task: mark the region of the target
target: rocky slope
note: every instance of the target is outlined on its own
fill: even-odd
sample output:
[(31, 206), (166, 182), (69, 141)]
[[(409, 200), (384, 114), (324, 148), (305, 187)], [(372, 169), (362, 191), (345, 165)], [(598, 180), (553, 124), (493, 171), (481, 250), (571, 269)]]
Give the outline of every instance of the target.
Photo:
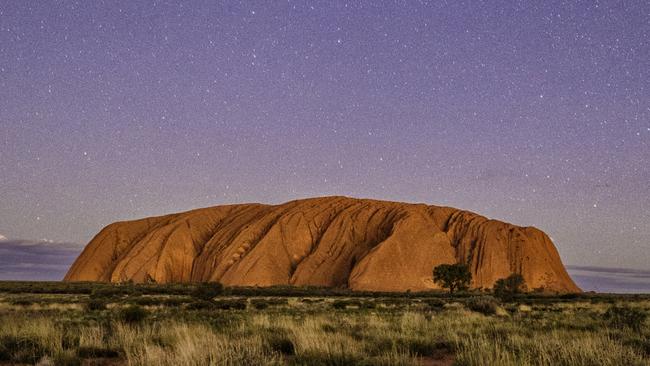
[(567, 273), (553, 244), (545, 233), (533, 227), (519, 227), (453, 208), (340, 197), (326, 197), (293, 201), (279, 205), (246, 204), (211, 207), (182, 213), (112, 224), (103, 229), (87, 246), (66, 274), (65, 281), (147, 282), (152, 280), (158, 283), (216, 281), (231, 286), (312, 285), (317, 286), (348, 287), (355, 290), (398, 291), (438, 288), (432, 281), (432, 269), (441, 263), (469, 262), (473, 276), (472, 286), (476, 288), (491, 288), (496, 280), (515, 272), (523, 275), (530, 289), (543, 287), (546, 291), (575, 292), (579, 290)]

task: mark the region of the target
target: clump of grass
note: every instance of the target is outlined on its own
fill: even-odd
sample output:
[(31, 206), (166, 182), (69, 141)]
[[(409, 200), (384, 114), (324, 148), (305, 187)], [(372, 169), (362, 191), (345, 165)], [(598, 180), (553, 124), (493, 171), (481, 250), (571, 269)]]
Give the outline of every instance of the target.
[[(64, 350), (56, 354), (55, 354), (52, 360), (52, 364), (59, 366), (82, 366), (82, 359), (72, 350)], [(47, 365), (49, 364), (42, 359), (39, 365)]]
[(610, 326), (616, 328), (629, 328), (635, 331), (640, 331), (648, 316), (643, 310), (627, 306), (612, 306), (605, 312), (604, 317)]
[[(195, 287), (184, 285), (55, 285), (53, 291), (79, 291), (80, 295), (51, 294), (20, 296), (0, 294), (5, 307), (0, 308), (0, 364), (48, 362), (65, 365), (92, 364), (106, 359), (109, 363), (139, 365), (281, 365), (417, 365), (437, 360), (464, 365), (648, 365), (650, 331), (647, 319), (628, 321), (628, 311), (608, 310), (610, 297), (599, 299), (580, 297), (573, 299), (528, 294), (507, 305), (513, 316), (483, 316), (491, 313), (492, 299), (476, 293), (442, 299), (434, 295), (356, 294), (318, 289), (262, 289), (226, 290), (228, 295), (204, 300), (190, 295)], [(110, 294), (114, 286), (116, 294), (108, 296), (91, 294), (90, 299), (110, 300), (116, 311), (83, 311), (81, 305), (89, 303), (85, 295), (96, 288)], [(622, 297), (616, 299), (645, 314), (650, 305), (646, 298)], [(15, 308), (8, 303), (15, 298), (33, 298), (37, 306)], [(124, 315), (133, 303), (146, 314), (131, 321)], [(167, 302), (184, 306), (151, 306), (145, 310), (136, 304), (159, 305)], [(308, 297), (322, 294), (340, 296), (333, 299)], [(273, 311), (258, 312), (259, 304), (268, 308), (273, 307)], [(62, 299), (66, 299), (65, 306), (53, 306)], [(365, 311), (370, 305), (378, 305), (375, 309)], [(332, 307), (339, 307), (332, 317)], [(247, 299), (247, 295), (264, 296)], [(20, 288), (32, 288), (28, 283)]]
[(268, 346), (272, 352), (277, 352), (281, 354), (286, 356), (290, 356), (295, 355), (295, 347), (292, 341), (288, 335), (283, 332), (278, 333), (272, 333), (267, 336), (265, 340), (266, 340)]
[(148, 317), (148, 312), (143, 308), (137, 305), (131, 305), (120, 310), (118, 316), (120, 320), (126, 323), (131, 324), (139, 323), (144, 321)]
[[(173, 322), (163, 324), (149, 325), (135, 328), (126, 326), (118, 327), (114, 339), (125, 351), (125, 358), (129, 364), (152, 365), (178, 365), (182, 366), (199, 365), (258, 365), (279, 364), (278, 355), (268, 354), (265, 350), (259, 336), (242, 337), (238, 336), (231, 337), (217, 333), (212, 329), (204, 325)], [(154, 339), (164, 340), (163, 345)]]
[(485, 334), (479, 334), (467, 339), (458, 340), (456, 352), (456, 364), (463, 366), (494, 365), (578, 365), (646, 365), (643, 357), (630, 348), (622, 347), (620, 343), (614, 341), (603, 335), (581, 337), (577, 334), (554, 332), (545, 335), (539, 334), (535, 337), (523, 337), (519, 332), (507, 333), (505, 339), (497, 340)]
[(36, 339), (24, 336), (4, 336), (0, 338), (0, 361), (5, 361), (17, 363), (21, 363), (34, 364), (47, 354), (47, 348)]
[(89, 311), (98, 311), (105, 310), (107, 305), (107, 301), (101, 298), (92, 298), (88, 300), (88, 301), (85, 305), (86, 310)]

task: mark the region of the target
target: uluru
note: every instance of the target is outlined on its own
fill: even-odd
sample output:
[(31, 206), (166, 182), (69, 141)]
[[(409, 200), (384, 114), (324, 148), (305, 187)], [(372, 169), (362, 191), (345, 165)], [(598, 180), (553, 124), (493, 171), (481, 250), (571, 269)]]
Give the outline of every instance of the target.
[(472, 288), (490, 289), (498, 279), (517, 272), (523, 276), (528, 288), (560, 293), (581, 291), (568, 275), (553, 243), (545, 233), (535, 227), (520, 227), (456, 208), (343, 197), (324, 197), (297, 200), (278, 205), (252, 204), (223, 205), (163, 216), (110, 224), (95, 236), (72, 265), (65, 277), (64, 281), (141, 282), (171, 283), (182, 282), (220, 282), (227, 286), (271, 286), (278, 285), (335, 287), (361, 291), (421, 291), (440, 288), (431, 280), (434, 266), (447, 263), (467, 263), (472, 273)]

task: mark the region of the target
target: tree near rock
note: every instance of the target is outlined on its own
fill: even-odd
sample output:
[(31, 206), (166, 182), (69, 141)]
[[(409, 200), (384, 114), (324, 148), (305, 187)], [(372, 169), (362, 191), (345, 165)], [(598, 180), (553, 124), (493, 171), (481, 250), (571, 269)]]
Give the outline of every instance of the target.
[(450, 294), (452, 294), (457, 290), (464, 290), (468, 288), (472, 277), (468, 266), (464, 264), (443, 264), (435, 267), (433, 273), (433, 278), (434, 282), (440, 284), (441, 287), (448, 289)]
[(522, 275), (517, 273), (513, 273), (507, 277), (497, 280), (494, 285), (493, 290), (496, 295), (500, 297), (509, 297), (519, 293), (523, 292), (525, 288), (525, 281)]

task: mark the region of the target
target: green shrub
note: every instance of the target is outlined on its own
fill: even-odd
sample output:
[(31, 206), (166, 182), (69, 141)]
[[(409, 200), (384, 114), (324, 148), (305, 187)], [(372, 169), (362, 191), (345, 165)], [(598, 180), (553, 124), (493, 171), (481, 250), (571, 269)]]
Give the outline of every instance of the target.
[(202, 283), (197, 285), (192, 292), (192, 297), (203, 300), (210, 301), (216, 297), (223, 293), (223, 287), (220, 283), (216, 282), (211, 282), (207, 283)]
[(92, 289), (90, 296), (92, 298), (104, 298), (104, 299), (116, 297), (123, 294), (123, 290), (116, 285), (105, 285), (98, 288)]
[(397, 345), (408, 353), (420, 357), (428, 357), (437, 354), (450, 352), (452, 348), (450, 343), (442, 341), (437, 341), (433, 338), (428, 337), (424, 338), (415, 338), (397, 339)]
[(641, 309), (634, 308), (627, 306), (612, 306), (605, 312), (604, 317), (612, 328), (629, 328), (635, 331), (640, 331), (647, 318), (647, 314)]
[(172, 298), (167, 298), (160, 300), (159, 301), (159, 305), (160, 304), (171, 307), (178, 306), (180, 306), (191, 301), (191, 299), (182, 298), (170, 297)]
[(142, 322), (148, 315), (147, 311), (141, 307), (137, 305), (132, 305), (127, 307), (120, 310), (119, 314), (119, 318), (126, 323), (132, 323), (130, 324)]
[(323, 302), (323, 299), (319, 298), (311, 299), (313, 298), (302, 298), (301, 301), (302, 302), (306, 304), (314, 304)]
[(360, 308), (362, 307), (362, 305), (361, 301), (354, 299), (356, 300), (336, 300), (332, 303), (332, 307), (335, 309), (345, 309), (349, 306), (352, 306)]
[(433, 298), (429, 299), (426, 299), (422, 300), (422, 304), (423, 303), (431, 310), (440, 310), (444, 307), (445, 303), (444, 301), (439, 299)]
[(213, 301), (213, 307), (217, 309), (228, 310), (245, 310), (247, 307), (247, 303), (246, 299), (227, 299), (225, 300)]
[(147, 296), (145, 297), (140, 297), (136, 298), (133, 302), (138, 305), (143, 306), (152, 306), (159, 305), (161, 301), (156, 298)]
[(186, 309), (189, 310), (204, 310), (214, 308), (214, 303), (209, 301), (203, 300), (198, 300), (187, 304)]
[(268, 308), (270, 306), (274, 306), (287, 305), (289, 301), (285, 298), (269, 298), (265, 299), (263, 298), (261, 299), (253, 299), (252, 298), (251, 303), (256, 309), (260, 310)]
[(269, 307), (269, 305), (267, 302), (258, 300), (251, 300), (251, 302), (255, 309), (261, 310), (265, 309)]
[(496, 314), (499, 304), (498, 300), (491, 296), (479, 296), (477, 297), (471, 297), (465, 301), (465, 306), (470, 310), (486, 315), (492, 315)]
[(167, 298), (163, 298), (152, 296), (141, 296), (143, 297), (138, 297), (131, 301), (133, 303), (142, 306), (168, 306), (170, 307), (179, 306), (185, 303), (191, 302), (194, 300), (190, 299), (173, 297)]
[(341, 300), (337, 300), (333, 302), (331, 306), (335, 309), (340, 309), (338, 310), (345, 309), (347, 306), (347, 301)]
[(29, 306), (33, 304), (34, 304), (34, 300), (30, 298), (17, 298), (19, 299), (14, 299), (10, 301), (11, 304), (17, 306)]
[(103, 299), (95, 298), (91, 298), (86, 304), (86, 310), (90, 311), (94, 311), (105, 310), (107, 305), (107, 302)]

